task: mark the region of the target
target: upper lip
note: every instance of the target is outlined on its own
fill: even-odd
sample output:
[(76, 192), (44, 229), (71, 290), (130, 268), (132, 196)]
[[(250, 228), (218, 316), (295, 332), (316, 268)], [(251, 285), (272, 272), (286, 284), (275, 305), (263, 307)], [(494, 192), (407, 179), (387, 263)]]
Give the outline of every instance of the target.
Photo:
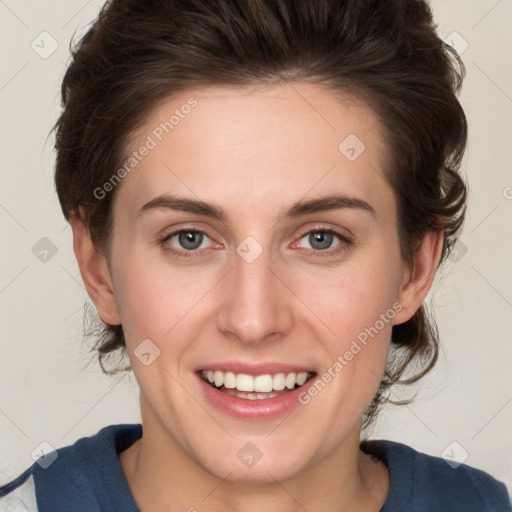
[(237, 374), (245, 374), (255, 376), (268, 374), (289, 373), (298, 373), (307, 372), (312, 373), (314, 372), (311, 367), (286, 363), (274, 362), (259, 363), (243, 362), (219, 362), (217, 363), (209, 363), (197, 368), (196, 372), (212, 370), (213, 371), (231, 372)]

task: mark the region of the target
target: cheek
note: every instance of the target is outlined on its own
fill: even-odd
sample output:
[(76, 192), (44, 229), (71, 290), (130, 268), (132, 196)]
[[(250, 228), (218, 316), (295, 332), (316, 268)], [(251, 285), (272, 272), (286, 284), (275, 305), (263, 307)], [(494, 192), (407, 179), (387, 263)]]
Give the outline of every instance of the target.
[[(381, 314), (385, 314), (392, 306), (396, 295), (399, 266), (398, 243), (395, 250), (391, 243), (381, 243), (359, 251), (337, 265), (327, 268), (325, 264), (290, 264), (279, 272), (300, 300), (279, 304), (283, 308), (294, 308), (303, 321), (309, 317), (309, 328), (314, 336), (323, 339), (322, 343), (329, 353), (337, 355), (344, 352), (351, 341), (364, 333), (378, 322)], [(226, 268), (218, 265), (171, 265), (164, 255), (152, 256), (126, 244), (120, 244), (116, 247), (118, 256), (115, 262), (114, 282), (118, 307), (128, 343), (133, 345), (147, 338), (160, 345), (173, 338), (173, 351), (180, 351), (180, 339), (183, 344), (192, 342), (192, 330), (197, 335), (202, 327), (196, 323), (213, 311), (220, 301), (215, 299), (222, 285), (222, 277), (226, 272)], [(381, 335), (386, 336), (392, 326), (386, 324)]]
[[(376, 324), (378, 329), (389, 333), (397, 307), (393, 308), (399, 288), (400, 261), (398, 255), (381, 248), (358, 255), (328, 272), (311, 272), (306, 271), (296, 273), (297, 292), (317, 318), (319, 324), (323, 324), (325, 330), (340, 346), (335, 348), (343, 349), (343, 342), (350, 341)], [(381, 320), (381, 315), (385, 316), (383, 327)]]
[[(345, 414), (352, 414), (354, 418), (363, 413), (377, 390), (387, 362), (393, 320), (402, 307), (396, 301), (401, 265), (398, 250), (381, 244), (349, 260), (338, 268), (320, 276), (297, 275), (297, 281), (305, 284), (298, 293), (307, 300), (308, 307), (316, 314), (310, 325), (311, 335), (321, 341), (326, 354), (320, 378), (326, 385), (326, 391), (322, 390), (323, 383), (318, 385), (320, 397), (316, 403), (323, 411), (330, 411), (330, 421), (337, 422), (342, 421)], [(306, 402), (317, 398), (304, 396)]]
[(313, 319), (310, 328), (312, 335), (317, 341), (319, 350), (323, 351), (325, 355), (318, 382), (301, 397), (302, 403), (311, 405), (316, 417), (325, 419), (324, 427), (328, 429), (330, 425), (340, 425), (340, 437), (343, 432), (343, 426), (351, 425), (361, 417), (375, 395), (380, 383), (388, 357), (393, 319), (400, 309), (400, 305), (395, 302), (393, 270), (388, 266), (389, 272), (385, 271), (386, 266), (366, 267), (361, 259), (356, 268), (347, 269), (336, 277), (324, 281), (322, 286), (308, 293), (308, 306), (315, 312), (318, 319)]
[(192, 270), (188, 267), (170, 265), (163, 257), (149, 258), (147, 254), (137, 254), (136, 250), (119, 252), (124, 256), (118, 259), (114, 280), (116, 299), (122, 323), (126, 336), (127, 344), (135, 345), (147, 337), (162, 349), (164, 343), (172, 338), (174, 351), (180, 351), (180, 341), (185, 344), (187, 337), (187, 326), (190, 327), (190, 321), (201, 313), (202, 308), (207, 301), (206, 295), (211, 292), (219, 278), (215, 272), (205, 267)]

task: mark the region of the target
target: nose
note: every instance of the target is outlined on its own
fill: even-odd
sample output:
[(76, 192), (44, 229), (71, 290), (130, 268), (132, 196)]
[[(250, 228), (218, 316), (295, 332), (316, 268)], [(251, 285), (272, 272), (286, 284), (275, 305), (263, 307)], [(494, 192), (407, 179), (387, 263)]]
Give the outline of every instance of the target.
[(233, 267), (223, 283), (217, 318), (218, 329), (225, 335), (236, 338), (239, 342), (252, 345), (272, 340), (273, 341), (289, 332), (293, 323), (293, 295), (286, 285), (286, 272), (280, 267), (273, 265), (268, 251), (264, 251), (253, 261), (247, 260), (235, 253)]

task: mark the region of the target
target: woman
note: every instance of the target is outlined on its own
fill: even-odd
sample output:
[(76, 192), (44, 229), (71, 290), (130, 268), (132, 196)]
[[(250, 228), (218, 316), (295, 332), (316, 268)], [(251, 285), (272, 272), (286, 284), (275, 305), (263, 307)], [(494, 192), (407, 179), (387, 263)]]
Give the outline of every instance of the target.
[[(106, 329), (97, 344), (101, 363), (117, 351), (126, 352), (140, 388), (141, 425), (113, 425), (45, 456), (0, 491), (5, 504), (38, 511), (313, 510), (397, 511), (402, 510), (510, 510), (506, 487), (486, 473), (464, 464), (453, 469), (442, 459), (421, 454), (402, 444), (386, 441), (360, 441), (361, 427), (371, 425), (394, 382), (415, 382), (435, 365), (438, 336), (422, 305), (438, 269), (456, 242), (464, 217), (466, 189), (458, 171), (466, 141), (466, 119), (456, 96), (463, 78), (463, 64), (436, 35), (429, 7), (421, 0), (300, 1), (296, 0), (176, 0), (148, 2), (117, 0), (108, 3), (76, 49), (62, 85), (63, 111), (56, 126), (56, 185), (63, 211), (73, 230), (75, 252), (85, 286)], [(412, 362), (424, 365), (415, 376), (406, 372)]]

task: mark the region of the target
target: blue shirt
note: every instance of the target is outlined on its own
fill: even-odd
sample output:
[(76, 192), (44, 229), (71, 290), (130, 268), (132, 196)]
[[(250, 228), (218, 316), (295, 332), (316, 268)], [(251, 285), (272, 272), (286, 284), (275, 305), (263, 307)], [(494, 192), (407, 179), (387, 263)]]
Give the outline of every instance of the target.
[[(0, 512), (139, 512), (126, 481), (117, 455), (142, 436), (142, 426), (138, 424), (109, 425), (92, 436), (79, 439), (73, 445), (61, 448), (40, 458), (15, 480), (0, 488)], [(412, 448), (399, 443), (383, 440), (363, 441), (361, 448), (384, 462), (389, 468), (391, 477), (389, 494), (381, 512), (511, 512), (510, 501), (505, 485), (483, 471), (463, 464), (454, 469), (445, 460), (418, 452)]]

